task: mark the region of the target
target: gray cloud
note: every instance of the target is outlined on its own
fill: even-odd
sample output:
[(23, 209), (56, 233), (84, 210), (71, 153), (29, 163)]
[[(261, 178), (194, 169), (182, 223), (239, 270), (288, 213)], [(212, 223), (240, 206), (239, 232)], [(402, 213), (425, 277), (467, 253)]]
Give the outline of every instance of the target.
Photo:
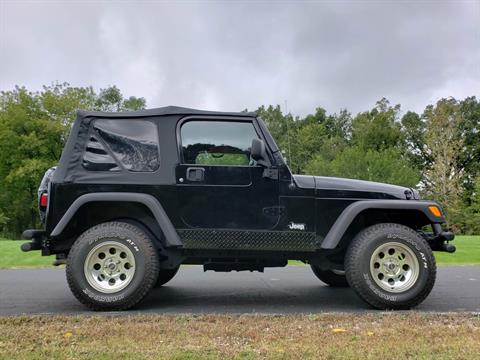
[(320, 105), (333, 113), (345, 107), (354, 112), (368, 109), (384, 95), (394, 103), (401, 103), (404, 110), (422, 111), (425, 105), (443, 97), (480, 96), (480, 1), (358, 1), (276, 2), (270, 1), (210, 2), (118, 1), (114, 2), (40, 1), (0, 1), (0, 89), (8, 89), (19, 83), (35, 90), (54, 81), (67, 81), (74, 85), (92, 85), (97, 88), (116, 83), (125, 94), (146, 97), (150, 107), (170, 104), (210, 109), (229, 110), (253, 109), (262, 104), (283, 104), (286, 99), (291, 113), (304, 115)]

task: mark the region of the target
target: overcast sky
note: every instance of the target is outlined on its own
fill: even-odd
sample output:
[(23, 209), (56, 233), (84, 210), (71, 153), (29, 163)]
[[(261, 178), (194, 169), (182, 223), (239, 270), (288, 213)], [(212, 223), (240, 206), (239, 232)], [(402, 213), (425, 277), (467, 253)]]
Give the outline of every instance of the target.
[(354, 113), (371, 108), (378, 99), (385, 96), (393, 103), (400, 103), (403, 110), (423, 111), (424, 106), (442, 97), (480, 96), (480, 1), (311, 1), (307, 2), (239, 1), (235, 2), (161, 1), (20, 1), (0, 0), (0, 90), (11, 89), (16, 83), (37, 90), (44, 84), (67, 81), (72, 85), (102, 87), (117, 85), (125, 94), (146, 97), (149, 107), (175, 105), (214, 110), (232, 110), (253, 109), (262, 104), (288, 104), (288, 111), (303, 116), (321, 105), (331, 113), (346, 107)]

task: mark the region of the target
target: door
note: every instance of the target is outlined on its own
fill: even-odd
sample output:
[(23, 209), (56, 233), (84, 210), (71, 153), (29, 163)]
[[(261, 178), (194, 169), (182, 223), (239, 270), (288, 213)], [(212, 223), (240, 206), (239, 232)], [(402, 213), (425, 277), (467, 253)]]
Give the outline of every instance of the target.
[[(187, 242), (203, 241), (213, 237), (219, 242), (229, 241), (233, 242), (229, 247), (239, 248), (248, 247), (248, 243), (256, 236), (275, 229), (281, 214), (279, 207), (279, 180), (265, 175), (265, 167), (259, 166), (250, 158), (250, 150), (252, 139), (260, 137), (252, 121), (229, 121), (194, 119), (184, 122), (179, 129), (180, 154), (181, 162), (176, 169), (177, 191), (181, 218), (185, 228), (178, 231), (187, 237)], [(201, 244), (189, 244), (193, 247), (206, 247)], [(248, 229), (250, 240), (244, 239), (246, 233)], [(218, 244), (211, 243), (212, 248)]]

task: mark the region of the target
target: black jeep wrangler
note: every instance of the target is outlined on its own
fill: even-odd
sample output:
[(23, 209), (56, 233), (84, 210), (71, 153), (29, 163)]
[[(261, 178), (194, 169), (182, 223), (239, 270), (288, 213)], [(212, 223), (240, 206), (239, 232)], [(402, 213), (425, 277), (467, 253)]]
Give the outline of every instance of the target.
[(22, 245), (24, 251), (41, 250), (42, 255), (56, 255), (56, 263), (66, 263), (67, 282), (77, 299), (94, 310), (123, 310), (133, 307), (154, 287), (164, 284), (174, 277), (181, 264), (203, 264), (205, 270), (222, 271), (263, 271), (265, 267), (284, 267), (291, 260), (299, 260), (309, 264), (317, 277), (326, 284), (336, 287), (351, 286), (363, 300), (378, 309), (406, 309), (421, 303), (432, 290), (437, 273), (433, 251), (456, 251), (447, 241), (453, 240), (453, 233), (441, 229), (445, 219), (439, 206), (433, 202), (420, 200), (417, 190), (378, 183), (329, 177), (293, 175), (263, 121), (254, 113), (241, 112), (235, 113), (213, 112), (174, 107), (124, 113), (79, 112), (57, 168), (47, 172), (39, 192), (39, 205), (45, 224), (45, 230), (25, 230), (24, 237), (32, 240)]

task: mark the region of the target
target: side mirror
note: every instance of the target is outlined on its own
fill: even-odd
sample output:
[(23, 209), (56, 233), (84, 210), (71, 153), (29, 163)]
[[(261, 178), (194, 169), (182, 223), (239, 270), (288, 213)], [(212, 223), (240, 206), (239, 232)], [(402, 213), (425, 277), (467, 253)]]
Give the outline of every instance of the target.
[(251, 155), (252, 159), (256, 161), (258, 165), (259, 165), (267, 167), (269, 165), (268, 161), (268, 157), (266, 151), (264, 142), (259, 139), (255, 138), (252, 140), (251, 151)]

